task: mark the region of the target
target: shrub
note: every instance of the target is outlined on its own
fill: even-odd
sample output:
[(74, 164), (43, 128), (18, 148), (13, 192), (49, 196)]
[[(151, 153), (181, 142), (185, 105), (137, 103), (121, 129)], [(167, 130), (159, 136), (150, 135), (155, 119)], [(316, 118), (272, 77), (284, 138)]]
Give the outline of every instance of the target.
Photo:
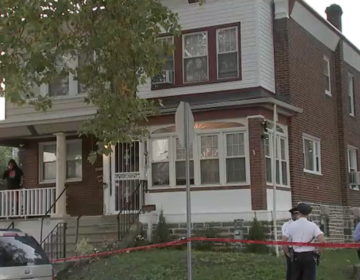
[[(211, 225), (201, 229), (195, 230), (195, 232), (194, 236), (199, 237), (211, 238), (215, 238), (218, 237), (218, 230), (212, 226)], [(194, 241), (192, 242), (194, 250), (205, 251), (213, 251), (214, 249), (214, 242), (210, 241)]]
[(150, 243), (145, 237), (145, 235), (143, 231), (142, 233), (137, 236), (136, 237), (134, 241), (133, 247), (139, 247), (149, 245)]
[(161, 210), (159, 217), (158, 223), (155, 231), (154, 238), (155, 243), (162, 243), (169, 242), (170, 240), (169, 229), (167, 224), (166, 219), (163, 213), (163, 210)]
[(94, 246), (89, 243), (90, 240), (88, 239), (81, 239), (80, 242), (77, 243), (75, 247), (75, 253), (78, 255), (88, 255), (94, 253), (95, 249)]
[(116, 250), (120, 248), (121, 242), (116, 239), (118, 238), (105, 238), (102, 243), (101, 246), (100, 250), (101, 252), (108, 251), (112, 251)]
[[(254, 218), (252, 222), (249, 230), (249, 234), (247, 239), (250, 240), (265, 241), (266, 239), (264, 229), (262, 225), (257, 219), (258, 218)], [(268, 249), (266, 245), (262, 244), (246, 244), (245, 248), (245, 252), (251, 253), (262, 254), (266, 254), (268, 253)]]

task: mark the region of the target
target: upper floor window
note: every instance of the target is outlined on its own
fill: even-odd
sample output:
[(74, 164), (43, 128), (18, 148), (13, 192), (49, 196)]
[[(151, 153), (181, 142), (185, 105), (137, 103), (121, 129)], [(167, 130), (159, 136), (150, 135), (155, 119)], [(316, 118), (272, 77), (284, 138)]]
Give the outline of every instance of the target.
[(330, 61), (328, 57), (324, 56), (323, 59), (323, 71), (325, 79), (325, 92), (327, 95), (331, 95), (331, 82), (330, 65)]
[(351, 116), (355, 116), (355, 110), (354, 93), (354, 78), (352, 74), (348, 73), (348, 86), (347, 84), (348, 90), (348, 97), (349, 109), (349, 113)]
[(238, 36), (238, 27), (229, 27), (231, 28), (218, 29), (217, 32), (217, 75), (218, 79), (234, 78), (238, 77), (239, 73), (239, 62), (238, 55), (239, 57)]
[[(162, 57), (165, 61), (165, 62), (163, 66), (162, 72), (155, 76), (152, 80), (152, 85), (166, 85), (164, 84), (172, 85), (174, 82), (175, 77), (174, 74), (175, 61), (173, 52), (169, 53), (164, 53)], [(169, 36), (171, 37), (162, 37), (157, 40), (159, 40), (164, 44), (169, 45), (167, 46), (174, 44), (174, 37)]]
[(321, 174), (321, 154), (320, 139), (307, 135), (303, 135), (303, 147), (304, 167), (304, 171), (310, 173), (317, 174)]
[[(187, 31), (182, 34), (181, 40), (175, 40), (175, 55), (166, 57), (166, 64), (162, 73), (163, 79), (158, 80), (159, 74), (152, 79), (152, 89), (160, 89), (183, 86), (185, 85), (206, 84), (222, 81), (229, 81), (241, 79), (240, 30), (240, 23), (230, 24), (205, 28), (203, 30)], [(169, 71), (173, 71), (173, 79), (169, 78)], [(163, 37), (162, 40), (169, 38), (174, 39), (171, 37)]]
[(49, 83), (48, 88), (48, 94), (51, 96), (60, 96), (67, 95), (69, 92), (69, 83), (70, 79), (69, 78), (69, 74), (64, 76), (61, 72), (62, 72), (64, 65), (68, 64), (70, 63), (69, 58), (65, 57), (58, 57), (60, 58), (57, 58), (56, 66), (56, 70), (60, 74), (56, 77)]
[[(80, 67), (88, 65), (95, 60), (95, 53), (91, 54), (92, 55), (87, 55), (83, 53), (80, 53), (77, 58), (77, 66)], [(86, 93), (86, 85), (80, 81), (82, 80), (78, 78), (77, 82), (78, 86), (77, 91), (78, 89), (78, 94), (81, 94)]]
[(200, 32), (196, 33), (183, 35), (183, 43), (184, 77), (184, 83), (200, 82), (207, 81), (209, 77), (208, 72), (208, 32)]

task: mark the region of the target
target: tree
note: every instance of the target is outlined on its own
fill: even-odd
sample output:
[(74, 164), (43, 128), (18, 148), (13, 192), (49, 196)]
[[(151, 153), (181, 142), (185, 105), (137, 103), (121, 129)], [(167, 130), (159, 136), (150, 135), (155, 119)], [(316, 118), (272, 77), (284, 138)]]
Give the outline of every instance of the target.
[[(89, 157), (96, 160), (96, 154), (111, 153), (108, 144), (120, 141), (126, 142), (138, 139), (146, 133), (145, 125), (149, 114), (156, 113), (157, 101), (148, 101), (137, 97), (136, 92), (139, 85), (145, 83), (146, 78), (154, 76), (160, 72), (165, 61), (162, 56), (171, 52), (174, 46), (157, 39), (162, 32), (176, 36), (180, 31), (177, 15), (161, 4), (159, 0), (2, 0), (0, 8), (0, 44), (2, 52), (0, 60), (0, 77), (4, 77), (5, 89), (2, 94), (9, 101), (18, 105), (31, 104), (38, 110), (46, 110), (52, 107), (52, 100), (50, 96), (41, 96), (34, 88), (72, 73), (86, 89), (87, 95), (84, 102), (97, 106), (97, 112), (92, 118), (85, 122), (79, 133), (85, 135), (94, 135), (98, 141), (98, 150)], [(69, 63), (79, 55), (85, 58), (85, 64), (76, 67)]]
[(8, 161), (12, 158), (12, 148), (10, 147), (0, 146), (0, 176), (6, 170), (8, 165)]

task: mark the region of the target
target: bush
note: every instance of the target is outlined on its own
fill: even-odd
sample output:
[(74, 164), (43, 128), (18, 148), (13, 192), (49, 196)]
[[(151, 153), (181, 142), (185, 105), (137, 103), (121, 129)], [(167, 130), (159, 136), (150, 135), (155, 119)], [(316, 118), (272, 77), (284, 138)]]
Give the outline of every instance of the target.
[(169, 242), (170, 240), (169, 229), (167, 224), (166, 219), (163, 213), (163, 210), (161, 210), (159, 217), (159, 219), (155, 232), (153, 240), (156, 242), (154, 243), (162, 243)]
[[(250, 240), (265, 241), (266, 239), (264, 229), (262, 225), (257, 219), (258, 218), (254, 218), (252, 222), (249, 230), (249, 234), (247, 239)], [(245, 248), (245, 252), (251, 253), (262, 254), (267, 254), (269, 251), (266, 245), (262, 244), (246, 244)]]
[[(195, 232), (194, 236), (199, 237), (211, 238), (215, 238), (218, 237), (218, 230), (212, 226), (208, 226), (202, 229), (195, 230)], [(194, 250), (203, 251), (213, 251), (214, 249), (214, 242), (210, 241), (194, 241), (192, 242)]]
[(75, 247), (75, 253), (78, 255), (87, 255), (91, 254), (95, 252), (95, 250), (94, 246), (89, 243), (90, 240), (88, 239), (81, 239), (80, 242), (77, 243)]
[(100, 249), (101, 252), (107, 251), (111, 251), (118, 250), (120, 248), (121, 242), (116, 239), (118, 238), (105, 238), (102, 243)]
[(140, 247), (145, 246), (150, 244), (150, 242), (144, 237), (145, 235), (143, 231), (142, 233), (137, 236), (136, 237), (134, 241), (133, 247)]

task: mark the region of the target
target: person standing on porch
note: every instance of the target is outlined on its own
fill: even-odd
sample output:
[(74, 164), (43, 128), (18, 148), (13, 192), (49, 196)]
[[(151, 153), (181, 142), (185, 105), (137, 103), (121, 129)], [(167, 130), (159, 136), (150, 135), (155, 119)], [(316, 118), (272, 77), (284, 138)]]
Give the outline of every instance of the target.
[[(19, 168), (15, 160), (11, 159), (8, 163), (8, 168), (3, 174), (2, 178), (5, 182), (7, 190), (18, 190), (22, 188), (23, 184), (24, 175), (22, 169)], [(19, 193), (20, 192), (16, 191), (13, 200), (15, 200), (13, 204), (14, 208), (14, 215), (18, 215), (17, 211), (19, 199)], [(12, 205), (11, 200), (11, 195), (9, 199), (10, 206)]]
[[(295, 207), (289, 210), (289, 211), (291, 214), (291, 219), (283, 224), (282, 229), (282, 236), (284, 236), (287, 229), (290, 224), (297, 220), (298, 215), (298, 211), (297, 207)], [(287, 266), (286, 279), (287, 280), (291, 280), (292, 270), (292, 265), (291, 258), (287, 255), (285, 254)], [(289, 252), (291, 252), (292, 248), (290, 246), (289, 248)], [(291, 242), (291, 240), (288, 241)]]

